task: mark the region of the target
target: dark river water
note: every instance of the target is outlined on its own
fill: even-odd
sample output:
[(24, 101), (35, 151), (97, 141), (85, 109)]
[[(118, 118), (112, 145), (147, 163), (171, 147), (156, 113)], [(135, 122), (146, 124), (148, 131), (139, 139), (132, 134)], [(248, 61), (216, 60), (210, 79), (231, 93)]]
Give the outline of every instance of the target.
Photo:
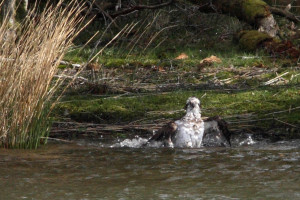
[[(78, 141), (74, 143), (51, 143), (37, 150), (0, 150), (0, 200), (29, 199), (61, 199), (65, 200), (72, 199), (92, 200), (99, 199), (238, 199), (300, 199), (300, 140), (273, 142), (258, 142), (246, 140), (237, 142), (232, 148), (219, 148), (206, 147), (195, 149), (147, 148), (136, 148), (122, 147), (125, 143), (109, 144), (100, 144), (96, 142)], [(126, 140), (127, 144), (139, 141)]]

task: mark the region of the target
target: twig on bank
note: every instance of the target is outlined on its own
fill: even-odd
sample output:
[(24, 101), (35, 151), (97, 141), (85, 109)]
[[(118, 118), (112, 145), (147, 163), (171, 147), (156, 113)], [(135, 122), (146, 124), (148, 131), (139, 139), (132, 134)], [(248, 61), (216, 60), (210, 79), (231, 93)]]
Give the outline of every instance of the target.
[(59, 78), (69, 79), (74, 80), (78, 80), (86, 82), (88, 82), (90, 81), (86, 78), (78, 76), (77, 77), (75, 76), (61, 75), (54, 75), (54, 77)]
[(276, 118), (273, 119), (275, 120), (286, 125), (296, 128), (300, 128), (300, 127), (297, 126), (283, 121)]
[(74, 143), (74, 142), (67, 140), (55, 138), (49, 137), (41, 137), (41, 139), (53, 140), (56, 141), (68, 143)]
[(259, 119), (251, 120), (247, 120), (241, 121), (243, 120), (235, 121), (227, 121), (229, 125), (230, 124), (234, 124), (247, 123), (252, 122), (265, 121), (272, 120), (275, 118), (267, 118), (263, 119)]
[(66, 65), (71, 66), (75, 69), (79, 69), (82, 68), (83, 65), (79, 64), (73, 64), (67, 61), (62, 61), (64, 60), (60, 61), (61, 66), (62, 65)]
[(272, 115), (286, 112), (291, 112), (289, 111), (300, 109), (300, 105), (299, 107), (291, 108), (287, 110), (284, 110), (270, 113), (266, 114), (266, 117), (268, 115)]
[[(59, 126), (59, 128), (55, 128), (51, 130), (51, 134), (54, 135), (64, 133), (66, 132), (71, 133), (69, 132), (78, 133), (86, 133), (101, 134), (114, 131), (114, 132), (139, 131), (150, 133), (152, 130), (156, 130), (162, 127), (164, 125), (162, 124), (130, 124), (122, 125), (118, 124), (114, 125), (110, 124), (93, 124), (75, 123), (67, 122), (65, 127)], [(72, 126), (68, 127), (68, 124)], [(61, 124), (65, 124), (63, 123), (58, 123)]]
[(264, 83), (264, 85), (269, 85), (275, 82), (280, 78), (283, 76), (287, 75), (289, 72), (286, 72), (282, 74)]
[(164, 111), (150, 111), (145, 114), (147, 115), (158, 115), (171, 114), (180, 113), (184, 111), (184, 109), (178, 109), (180, 110), (176, 110)]

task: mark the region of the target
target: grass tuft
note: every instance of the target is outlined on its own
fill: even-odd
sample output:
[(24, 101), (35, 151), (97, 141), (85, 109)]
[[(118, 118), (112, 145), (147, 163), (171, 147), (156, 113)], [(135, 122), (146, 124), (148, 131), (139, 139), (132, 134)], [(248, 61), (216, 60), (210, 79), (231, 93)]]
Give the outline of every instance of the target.
[(36, 148), (47, 140), (41, 140), (49, 133), (50, 125), (48, 118), (50, 112), (52, 108), (53, 96), (56, 90), (63, 80), (61, 79), (52, 80), (57, 73), (58, 66), (67, 49), (71, 46), (71, 43), (78, 31), (77, 26), (82, 20), (80, 13), (83, 7), (74, 0), (67, 4), (63, 4), (63, 0), (61, 0), (54, 6), (48, 6), (44, 11), (39, 14), (34, 10), (28, 12), (22, 24), (17, 27), (9, 27), (8, 21), (4, 21), (0, 27), (0, 113), (1, 117), (0, 122), (0, 147), (11, 148)]

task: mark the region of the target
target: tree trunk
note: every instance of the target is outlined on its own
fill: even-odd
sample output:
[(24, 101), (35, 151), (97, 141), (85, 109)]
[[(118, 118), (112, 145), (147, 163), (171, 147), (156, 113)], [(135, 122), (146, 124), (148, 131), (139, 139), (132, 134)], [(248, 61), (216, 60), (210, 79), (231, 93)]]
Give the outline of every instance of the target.
[(257, 28), (260, 32), (264, 32), (273, 37), (277, 34), (279, 29), (277, 24), (269, 8), (268, 4), (261, 0), (203, 0), (190, 0), (188, 1), (194, 4), (199, 5), (199, 10), (203, 12), (216, 12), (225, 14), (233, 16), (250, 24)]

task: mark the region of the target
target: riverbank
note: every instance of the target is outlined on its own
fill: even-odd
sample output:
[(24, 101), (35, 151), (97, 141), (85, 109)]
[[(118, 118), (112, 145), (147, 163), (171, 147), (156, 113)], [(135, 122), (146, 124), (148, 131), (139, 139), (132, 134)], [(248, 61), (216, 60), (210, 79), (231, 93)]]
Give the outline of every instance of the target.
[[(141, 24), (134, 35), (122, 34), (108, 46), (103, 49), (94, 46), (97, 42), (83, 48), (79, 46), (70, 49), (64, 59), (70, 63), (77, 64), (84, 66), (91, 57), (101, 50), (100, 54), (83, 70), (71, 85), (55, 108), (52, 116), (55, 122), (51, 136), (59, 137), (59, 133), (73, 132), (76, 137), (80, 135), (95, 135), (108, 134), (118, 137), (127, 137), (129, 133), (137, 133), (148, 134), (160, 127), (167, 122), (181, 117), (184, 113), (183, 108), (188, 97), (195, 96), (202, 100), (202, 115), (206, 117), (218, 115), (225, 119), (234, 133), (247, 132), (262, 134), (276, 138), (300, 138), (300, 66), (298, 60), (292, 59), (281, 49), (272, 53), (260, 48), (250, 52), (240, 47), (236, 41), (235, 34), (243, 27), (242, 23), (233, 18), (225, 17), (220, 20), (213, 20), (212, 15), (204, 15), (207, 19), (208, 24), (202, 24), (193, 29), (186, 27), (165, 29), (163, 33), (157, 36), (154, 28), (145, 27)], [(61, 70), (65, 70), (65, 74), (72, 78), (78, 71), (71, 65), (61, 65)], [(285, 20), (280, 20), (280, 27), (285, 30), (286, 36), (290, 34), (290, 29), (284, 26), (289, 23)], [(109, 41), (113, 36), (104, 32), (102, 37)], [(108, 43), (99, 38), (98, 42), (102, 42), (102, 46)], [(293, 39), (294, 44), (298, 45), (298, 39)], [(199, 24), (198, 18), (192, 23)]]
[[(82, 71), (79, 78), (75, 81), (65, 94), (54, 110), (53, 117), (56, 122), (52, 130), (52, 136), (59, 137), (58, 132), (73, 132), (77, 136), (81, 134), (99, 135), (109, 132), (119, 137), (129, 132), (141, 132), (146, 134), (161, 127), (164, 123), (181, 117), (184, 113), (183, 108), (188, 97), (195, 96), (201, 99), (202, 105), (202, 115), (208, 117), (217, 115), (221, 116), (228, 122), (230, 130), (236, 133), (245, 131), (263, 133), (276, 138), (300, 138), (300, 100), (299, 96), (300, 86), (300, 68), (295, 60), (269, 58), (262, 52), (258, 54), (245, 53), (236, 51), (233, 58), (233, 52), (216, 54), (216, 58), (209, 56), (194, 56), (196, 52), (187, 50), (174, 52), (164, 59), (152, 59), (148, 56), (138, 57), (134, 59), (122, 58), (114, 59), (114, 56), (101, 56), (98, 62), (92, 64), (98, 67), (93, 70), (87, 69)], [(76, 73), (76, 70), (65, 66), (61, 66), (69, 76)], [(74, 52), (67, 57), (69, 62), (78, 62), (78, 57), (74, 57)], [(186, 55), (186, 59), (176, 59), (176, 56)], [(213, 58), (212, 60), (204, 61)]]

